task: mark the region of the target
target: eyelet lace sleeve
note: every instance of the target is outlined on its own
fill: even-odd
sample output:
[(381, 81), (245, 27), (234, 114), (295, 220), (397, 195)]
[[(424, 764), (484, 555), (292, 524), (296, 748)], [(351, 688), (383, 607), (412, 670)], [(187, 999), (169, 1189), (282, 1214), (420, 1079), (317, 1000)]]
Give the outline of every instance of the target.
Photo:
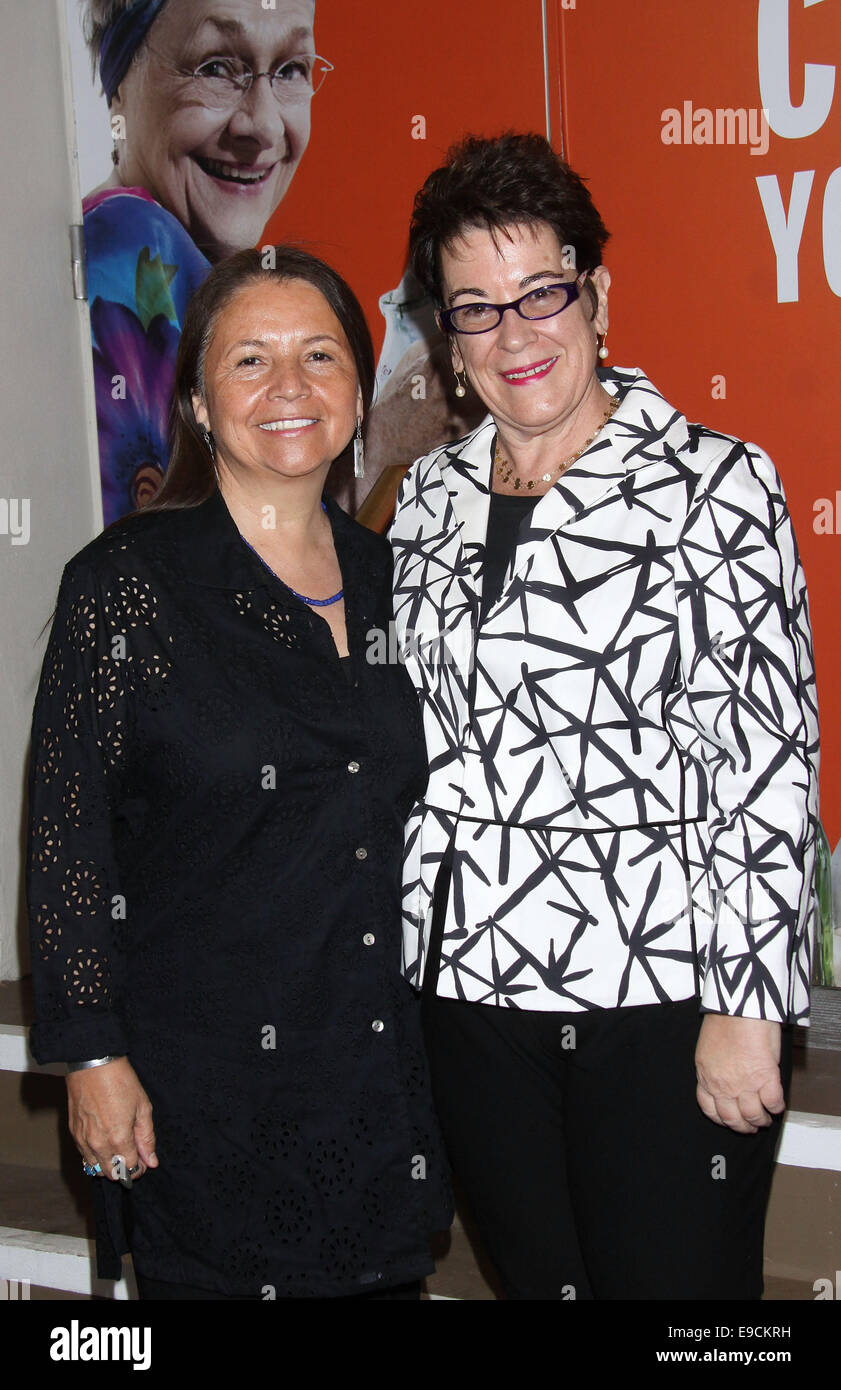
[(37, 1019), (31, 1038), (32, 1051), (39, 1062), (71, 1060), (127, 1051), (119, 1016), (120, 932), (125, 918), (112, 844), (111, 810), (126, 733), (125, 662), (119, 636), (110, 630), (99, 585), (91, 570), (79, 562), (65, 568), (35, 705), (29, 778), (29, 826), (27, 864), (27, 892)]

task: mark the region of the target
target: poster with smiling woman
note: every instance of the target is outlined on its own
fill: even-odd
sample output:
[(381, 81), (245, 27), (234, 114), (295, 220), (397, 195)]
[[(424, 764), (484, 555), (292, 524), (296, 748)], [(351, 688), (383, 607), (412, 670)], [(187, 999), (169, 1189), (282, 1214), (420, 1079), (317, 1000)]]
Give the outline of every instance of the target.
[[(250, 0), (117, 0), (69, 0), (71, 32), (81, 33), (107, 105), (112, 145), (109, 174), (83, 196), (83, 209), (104, 517), (106, 525), (150, 498), (160, 484), (166, 464), (168, 415), (180, 329), (187, 301), (217, 260), (254, 244), (287, 191), (309, 140), (311, 100), (331, 66), (315, 53), (313, 0), (282, 0), (269, 7)], [(89, 143), (86, 125), (79, 142), (85, 155)], [(269, 80), (255, 83), (254, 70)]]
[(449, 145), (470, 126), (546, 128), (546, 87), (542, 0), (498, 11), (491, 24), (483, 0), (462, 0), (458, 28), (471, 38), (470, 71), (515, 70), (516, 80), (483, 84), (478, 98), (459, 48), (441, 42), (453, 29), (449, 0), (427, 0), (420, 29), (412, 9), (381, 0), (329, 6), (324, 0), (67, 0), (93, 350), (104, 523), (108, 524), (151, 498), (167, 464), (169, 405), (185, 304), (214, 264), (233, 251), (283, 240), (304, 245), (341, 270), (361, 297), (377, 346), (379, 399), (367, 424), (365, 480), (354, 479), (349, 457), (336, 460), (328, 487), (354, 513), (381, 472), (471, 428), (483, 412), (476, 397), (461, 400), (429, 304), (403, 271), (412, 195)]

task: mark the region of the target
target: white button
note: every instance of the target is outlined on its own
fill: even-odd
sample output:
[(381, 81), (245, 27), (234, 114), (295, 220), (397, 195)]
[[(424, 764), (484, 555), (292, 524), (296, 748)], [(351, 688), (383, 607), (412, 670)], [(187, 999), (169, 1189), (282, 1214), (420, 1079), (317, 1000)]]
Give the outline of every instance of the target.
[(348, 772), (352, 774), (356, 774), (360, 769), (360, 764), (357, 760), (353, 760), (348, 763), (347, 768)]
[(366, 860), (368, 851), (363, 847), (361, 847), (356, 849), (355, 853), (355, 857), (359, 860)]
[(373, 1031), (378, 1032), (382, 1032), (384, 1028), (384, 1024), (380, 1019), (375, 1019), (372, 1023), (372, 1027)]
[(366, 946), (370, 946), (374, 944), (376, 939), (374, 934), (370, 932), (366, 932), (363, 937), (363, 942)]

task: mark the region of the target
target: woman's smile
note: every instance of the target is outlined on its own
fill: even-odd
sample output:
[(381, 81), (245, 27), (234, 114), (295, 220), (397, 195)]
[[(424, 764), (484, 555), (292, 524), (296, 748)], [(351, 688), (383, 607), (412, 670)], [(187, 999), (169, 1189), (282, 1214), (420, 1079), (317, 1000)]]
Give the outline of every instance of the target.
[(550, 372), (558, 360), (558, 355), (523, 367), (499, 373), (507, 383), (517, 386), (527, 385), (536, 380), (541, 380)]
[(299, 433), (318, 424), (318, 419), (314, 417), (279, 419), (261, 423), (258, 428), (270, 432)]
[(213, 159), (194, 154), (192, 158), (204, 174), (225, 186), (227, 191), (247, 192), (262, 186), (276, 169), (278, 161), (258, 166), (248, 163), (238, 163)]

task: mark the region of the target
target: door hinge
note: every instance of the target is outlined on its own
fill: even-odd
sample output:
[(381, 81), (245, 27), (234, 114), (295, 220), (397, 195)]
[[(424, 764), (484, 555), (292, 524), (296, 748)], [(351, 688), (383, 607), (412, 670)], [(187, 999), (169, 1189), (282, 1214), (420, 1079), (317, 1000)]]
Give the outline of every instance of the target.
[(71, 224), (69, 228), (71, 248), (71, 262), (74, 299), (83, 301), (87, 300), (87, 286), (85, 256), (84, 233), (83, 225)]

